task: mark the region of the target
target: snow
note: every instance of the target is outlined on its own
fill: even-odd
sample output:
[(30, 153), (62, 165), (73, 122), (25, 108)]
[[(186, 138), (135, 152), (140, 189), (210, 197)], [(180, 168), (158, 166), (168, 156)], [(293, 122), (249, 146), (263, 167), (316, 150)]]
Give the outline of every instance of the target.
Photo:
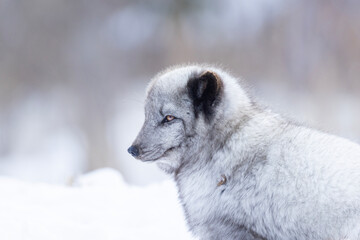
[(70, 240), (75, 239), (98, 240), (167, 239), (177, 239), (182, 240), (193, 239), (190, 233), (186, 229), (184, 217), (179, 203), (177, 199), (176, 187), (172, 181), (168, 181), (143, 187), (136, 187), (126, 184), (120, 174), (112, 169), (100, 169), (75, 179), (71, 186), (27, 182), (5, 177), (0, 177), (0, 239), (17, 240)]

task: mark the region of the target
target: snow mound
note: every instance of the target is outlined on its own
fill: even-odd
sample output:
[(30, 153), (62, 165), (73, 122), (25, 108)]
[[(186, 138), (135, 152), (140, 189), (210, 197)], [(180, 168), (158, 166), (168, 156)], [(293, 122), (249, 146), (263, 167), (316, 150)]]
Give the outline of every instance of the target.
[(73, 186), (66, 186), (24, 182), (0, 176), (0, 239), (15, 240), (79, 240), (83, 239), (90, 240), (132, 240), (153, 239), (160, 240), (177, 239), (182, 240), (193, 239), (186, 229), (183, 213), (177, 199), (177, 194), (174, 182), (166, 181), (162, 183), (145, 187), (136, 187), (127, 185), (120, 174), (116, 171), (111, 169), (101, 169), (82, 176), (75, 180)]

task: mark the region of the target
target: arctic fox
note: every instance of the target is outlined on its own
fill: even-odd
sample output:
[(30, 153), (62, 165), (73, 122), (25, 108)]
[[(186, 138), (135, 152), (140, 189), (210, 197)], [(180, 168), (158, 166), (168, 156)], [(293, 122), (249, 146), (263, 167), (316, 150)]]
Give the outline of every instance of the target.
[(177, 184), (180, 200), (183, 206), (189, 228), (195, 236), (205, 240), (216, 239), (321, 240), (360, 239), (360, 146), (350, 141), (315, 130), (289, 121), (252, 101), (237, 79), (220, 69), (205, 65), (191, 65), (171, 68), (155, 76), (148, 87), (145, 108), (145, 122), (133, 145), (127, 150), (137, 159), (156, 162), (160, 168), (173, 176)]

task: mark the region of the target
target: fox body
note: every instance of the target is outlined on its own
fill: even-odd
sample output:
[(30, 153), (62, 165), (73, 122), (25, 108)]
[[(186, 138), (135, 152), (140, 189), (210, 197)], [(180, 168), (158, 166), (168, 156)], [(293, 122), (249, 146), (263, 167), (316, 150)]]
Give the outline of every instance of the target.
[(172, 68), (158, 74), (149, 84), (145, 106), (145, 123), (129, 151), (134, 157), (147, 162), (156, 162), (160, 168), (173, 176), (177, 184), (180, 200), (183, 206), (189, 228), (199, 239), (266, 239), (271, 240), (308, 239), (352, 239), (360, 239), (360, 146), (348, 140), (328, 134), (294, 123), (279, 115), (261, 107), (251, 99), (238, 80), (221, 69), (204, 65), (191, 65)]

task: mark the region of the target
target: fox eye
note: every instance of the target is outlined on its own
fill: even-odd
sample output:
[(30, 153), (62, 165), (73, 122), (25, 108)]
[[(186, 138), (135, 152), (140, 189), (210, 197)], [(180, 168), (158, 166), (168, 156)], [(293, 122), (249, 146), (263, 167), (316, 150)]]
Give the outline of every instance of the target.
[(163, 121), (164, 122), (169, 122), (175, 119), (175, 117), (171, 115), (166, 115)]

